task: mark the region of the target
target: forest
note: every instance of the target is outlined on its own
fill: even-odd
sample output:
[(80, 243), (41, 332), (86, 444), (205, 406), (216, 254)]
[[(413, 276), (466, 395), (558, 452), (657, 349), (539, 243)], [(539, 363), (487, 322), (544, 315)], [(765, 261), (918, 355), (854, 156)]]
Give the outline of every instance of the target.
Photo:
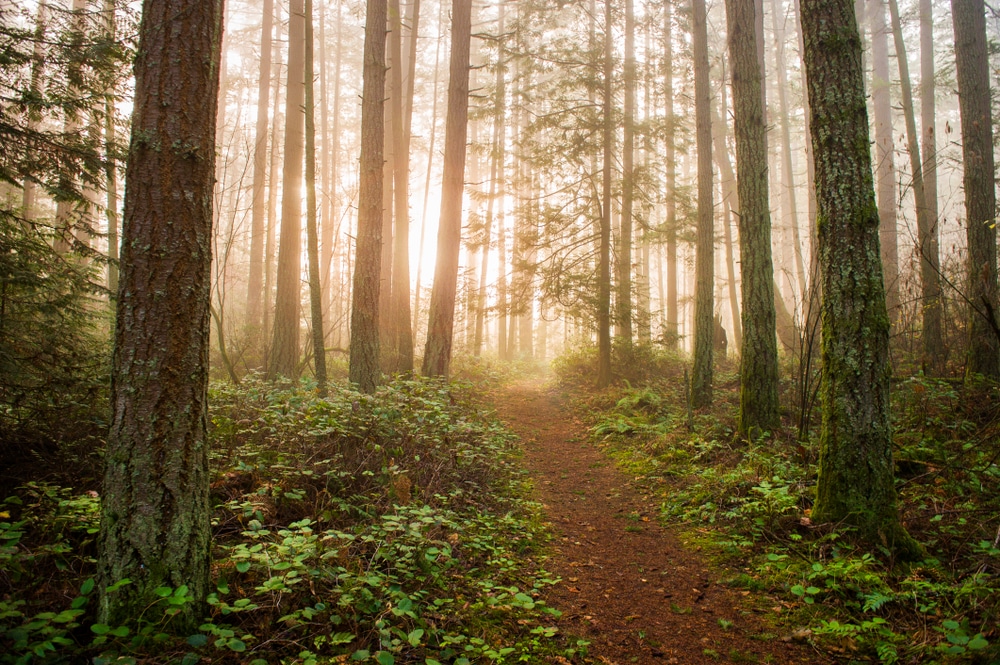
[(441, 664), (1000, 663), (1000, 287), (997, 262), (996, 123), (1000, 116), (1000, 4), (977, 0), (0, 0), (0, 664)]

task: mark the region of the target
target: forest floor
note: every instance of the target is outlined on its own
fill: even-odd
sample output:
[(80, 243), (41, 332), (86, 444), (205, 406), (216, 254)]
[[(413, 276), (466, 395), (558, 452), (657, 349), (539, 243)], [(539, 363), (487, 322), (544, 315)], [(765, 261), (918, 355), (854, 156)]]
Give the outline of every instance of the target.
[(556, 537), (547, 569), (563, 578), (563, 583), (554, 587), (545, 601), (562, 611), (560, 629), (591, 641), (590, 656), (605, 664), (756, 662), (767, 663), (822, 663), (828, 660), (814, 650), (778, 634), (763, 616), (771, 609), (747, 593), (720, 583), (725, 571), (715, 568), (677, 533), (658, 524), (657, 511), (586, 435), (586, 426), (558, 394), (537, 379), (513, 383), (495, 395), (497, 412), (523, 440), (526, 464)]

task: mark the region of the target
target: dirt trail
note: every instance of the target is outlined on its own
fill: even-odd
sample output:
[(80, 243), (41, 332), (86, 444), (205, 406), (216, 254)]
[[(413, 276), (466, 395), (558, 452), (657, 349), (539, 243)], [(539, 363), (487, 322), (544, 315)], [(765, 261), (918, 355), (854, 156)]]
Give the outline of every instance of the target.
[(526, 463), (556, 534), (555, 552), (546, 567), (564, 580), (550, 592), (547, 602), (562, 611), (561, 629), (591, 641), (590, 656), (601, 663), (677, 663), (682, 665), (727, 662), (813, 663), (824, 662), (815, 652), (766, 633), (767, 629), (738, 590), (718, 584), (718, 573), (713, 573), (697, 553), (685, 548), (669, 530), (660, 527), (651, 508), (610, 460), (586, 440), (585, 425), (538, 383), (523, 382), (511, 386), (497, 396), (498, 414), (522, 437), (526, 452)]

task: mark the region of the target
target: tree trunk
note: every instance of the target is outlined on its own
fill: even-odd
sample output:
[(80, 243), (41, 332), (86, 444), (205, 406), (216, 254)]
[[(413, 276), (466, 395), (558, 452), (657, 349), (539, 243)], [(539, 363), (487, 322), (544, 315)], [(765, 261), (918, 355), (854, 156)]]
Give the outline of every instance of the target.
[[(277, 190), (282, 175), (278, 167), (279, 155), (278, 147), (283, 137), (281, 134), (284, 117), (278, 110), (281, 94), (280, 77), (274, 75), (273, 103), (271, 115), (272, 119), (270, 136), (271, 140), (268, 174), (268, 198), (267, 221), (264, 256), (264, 288), (262, 324), (262, 339), (268, 339), (272, 328), (272, 317), (273, 313), (272, 298), (274, 279), (276, 232), (278, 216), (277, 209)], [(283, 34), (282, 22), (277, 20), (276, 41), (280, 42)], [(279, 49), (276, 65), (281, 68), (281, 54)], [(268, 346), (265, 350), (265, 365), (270, 350)]]
[(301, 218), (302, 212), (301, 188), (303, 183), (304, 107), (305, 84), (304, 79), (305, 33), (304, 0), (291, 0), (289, 10), (289, 27), (288, 40), (289, 48), (285, 108), (285, 143), (281, 215), (281, 227), (279, 241), (274, 323), (268, 376), (271, 380), (281, 376), (291, 379), (297, 379), (300, 353)]
[[(505, 97), (506, 93), (505, 82), (505, 52), (502, 40), (498, 44), (498, 58), (497, 62), (493, 121), (494, 125), (490, 165), (490, 188), (487, 206), (484, 251), (479, 283), (477, 301), (474, 346), (474, 355), (479, 358), (482, 349), (486, 304), (486, 288), (493, 221), (498, 194), (502, 207), (504, 192), (503, 181), (505, 153)], [(503, 35), (505, 28), (505, 8), (502, 3), (498, 8), (498, 34)], [(504, 242), (501, 235), (497, 244)]]
[(311, 321), (312, 327), (311, 333), (314, 359), (314, 368), (318, 394), (322, 397), (326, 395), (327, 374), (325, 340), (323, 320), (323, 301), (320, 275), (316, 185), (316, 142), (314, 80), (314, 55), (313, 0), (305, 0), (305, 138), (306, 160), (305, 167), (307, 206), (308, 281), (309, 285)]
[[(740, 207), (736, 176), (731, 165), (727, 141), (727, 127), (721, 118), (729, 116), (725, 107), (723, 107), (721, 116), (714, 104), (712, 109), (713, 121), (713, 156), (719, 170), (722, 195), (725, 210), (724, 233), (729, 296), (734, 325), (734, 340), (737, 351), (742, 348), (743, 331), (736, 286), (735, 261), (731, 229), (731, 213)], [(722, 102), (726, 101), (723, 95)]]
[(997, 308), (998, 296), (995, 179), (988, 54), (983, 0), (952, 0), (952, 13), (955, 41), (956, 67), (961, 121), (968, 256), (969, 345), (968, 349), (967, 378), (981, 375), (991, 380), (1000, 379), (1000, 358)]
[(878, 207), (880, 222), (880, 245), (885, 281), (887, 304), (891, 324), (895, 327), (900, 315), (900, 291), (896, 227), (897, 223), (896, 212), (897, 208), (895, 172), (893, 160), (893, 133), (891, 112), (888, 43), (888, 30), (885, 20), (885, 0), (867, 0), (871, 32), (871, 49), (873, 65), (872, 100), (874, 110), (876, 175), (878, 190)]
[[(113, 299), (117, 296), (119, 277), (119, 253), (120, 243), (119, 239), (118, 188), (118, 166), (116, 157), (115, 106), (115, 92), (112, 86), (106, 93), (105, 98), (104, 121), (106, 193), (106, 212), (108, 243), (108, 265), (107, 284), (108, 292)], [(114, 44), (116, 39), (115, 19), (116, 15), (114, 0), (104, 0), (103, 8), (105, 27), (105, 38), (108, 44)], [(39, 12), (43, 12), (44, 2), (39, 5)]]
[(611, 0), (605, 0), (605, 26), (603, 72), (603, 149), (601, 214), (599, 238), (598, 287), (597, 312), (598, 334), (598, 352), (599, 356), (597, 388), (606, 388), (612, 380), (611, 364), (610, 302), (611, 286), (610, 264), (611, 244), (612, 184), (612, 153), (614, 133), (613, 60), (612, 11)]
[(351, 335), (349, 351), (349, 380), (366, 393), (373, 393), (379, 382), (380, 344), (379, 314), (383, 204), (384, 93), (385, 89), (387, 8), (386, 0), (368, 0), (365, 31), (363, 77), (362, 114), (358, 220), (351, 312)]
[[(33, 99), (42, 99), (42, 80), (44, 75), (46, 50), (45, 49), (49, 15), (49, 9), (47, 0), (40, 0), (37, 7), (33, 37), (33, 49), (30, 74), (30, 88)], [(35, 208), (38, 188), (37, 183), (30, 178), (25, 178), (22, 183), (22, 204), (21, 213), (23, 218), (29, 222), (34, 220), (36, 216)], [(28, 106), (28, 128), (33, 131), (37, 129), (40, 119), (40, 115), (36, 107)]]
[[(743, 339), (740, 370), (740, 412), (738, 430), (744, 437), (780, 428), (777, 350), (771, 248), (771, 224), (769, 210), (766, 135), (762, 95), (763, 73), (759, 66), (755, 24), (760, 19), (754, 6), (739, 0), (727, 0), (726, 4), (733, 93), (734, 127), (736, 140), (739, 231), (743, 306)], [(787, 123), (785, 119), (784, 138), (789, 153)]]
[(404, 112), (402, 64), (402, 26), (399, 0), (389, 0), (389, 4), (391, 67), (389, 71), (393, 142), (392, 169), (394, 180), (394, 212), (393, 257), (390, 316), (392, 320), (389, 326), (391, 332), (393, 348), (389, 350), (391, 359), (390, 369), (395, 372), (412, 372), (414, 364), (410, 306), (409, 229), (409, 173), (408, 140), (406, 129), (408, 123)]
[(935, 123), (935, 73), (933, 31), (933, 12), (931, 0), (919, 0), (921, 67), (921, 110), (923, 165), (924, 201), (931, 227), (918, 240), (918, 249), (920, 253), (923, 294), (923, 321), (922, 348), (926, 362), (926, 371), (939, 372), (943, 370), (947, 351), (943, 340), (942, 307), (942, 295), (940, 279), (936, 140)]
[(884, 545), (906, 560), (919, 556), (920, 548), (900, 524), (893, 480), (892, 445), (889, 406), (889, 326), (878, 249), (880, 221), (874, 195), (859, 32), (851, 0), (802, 0), (802, 27), (804, 35), (813, 146), (816, 163), (820, 264), (823, 286), (822, 321), (822, 421), (817, 498), (812, 514), (813, 522), (843, 522), (857, 527), (859, 536), (871, 546)]
[(624, 75), (624, 117), (622, 169), (622, 212), (618, 253), (618, 278), (616, 303), (618, 332), (621, 341), (631, 345), (633, 334), (632, 327), (632, 241), (634, 190), (634, 154), (636, 69), (634, 40), (635, 26), (633, 0), (625, 0), (625, 52)]
[(261, 31), (257, 110), (253, 161), (250, 248), (247, 302), (247, 321), (251, 328), (260, 327), (263, 307), (262, 295), (264, 276), (265, 212), (265, 190), (267, 174), (267, 157), (271, 72), (271, 61), (274, 0), (264, 0)]
[(470, 49), (472, 0), (452, 0), (452, 11), (450, 76), (446, 122), (444, 168), (436, 266), (431, 298), (427, 339), (422, 369), (423, 375), (448, 377), (451, 357), (462, 221), (462, 203), (464, 191), (464, 176), (468, 122)]
[[(207, 421), (213, 182), (223, 0), (145, 0), (135, 66), (136, 86), (130, 155), (127, 168), (120, 297), (118, 301), (112, 379), (112, 416), (107, 448), (99, 545), (99, 622), (112, 625), (132, 623), (161, 598), (154, 592), (160, 587), (186, 587), (191, 601), (180, 607), (178, 630), (193, 630), (200, 622), (210, 582), (210, 516)], [(126, 578), (132, 582), (110, 593), (107, 587)], [(178, 109), (184, 109), (183, 122), (178, 122)]]
[[(917, 133), (911, 85), (898, 7), (896, 0), (889, 0), (890, 15), (902, 90), (902, 102), (905, 119), (908, 149), (911, 168), (918, 234), (917, 250), (920, 258), (921, 289), (921, 310), (923, 321), (922, 346), (922, 366), (928, 369), (938, 367), (943, 351), (940, 336), (940, 321), (936, 303), (941, 295), (937, 268), (927, 254), (926, 240), (931, 234), (935, 225), (933, 214), (927, 205), (927, 195), (923, 175), (923, 165), (920, 155), (919, 138)], [(929, 334), (938, 336), (933, 340), (928, 338)]]
[(674, 99), (673, 76), (672, 31), (673, 27), (671, 16), (673, 0), (666, 0), (664, 6), (664, 61), (665, 81), (664, 90), (667, 118), (665, 144), (665, 242), (667, 271), (666, 280), (666, 340), (668, 348), (677, 350), (679, 341), (679, 326), (677, 287), (677, 229), (676, 206), (676, 160), (675, 131), (676, 119), (673, 109)]
[(696, 125), (696, 143), (698, 170), (695, 311), (695, 334), (692, 379), (692, 405), (697, 408), (709, 405), (713, 400), (714, 276), (714, 231), (712, 145), (707, 25), (705, 0), (692, 0)]

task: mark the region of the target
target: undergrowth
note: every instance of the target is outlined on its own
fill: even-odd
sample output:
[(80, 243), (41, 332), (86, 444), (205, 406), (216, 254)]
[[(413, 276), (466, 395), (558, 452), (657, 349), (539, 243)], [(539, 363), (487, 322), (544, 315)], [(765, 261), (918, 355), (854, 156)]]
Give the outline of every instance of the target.
[(1000, 423), (997, 395), (986, 388), (968, 389), (920, 375), (895, 383), (892, 392), (896, 473), (903, 524), (926, 548), (927, 559), (915, 566), (896, 564), (887, 550), (868, 552), (857, 546), (849, 530), (839, 525), (813, 524), (810, 518), (817, 469), (818, 441), (796, 441), (792, 427), (746, 442), (734, 436), (738, 384), (727, 375), (717, 376), (714, 406), (687, 417), (682, 366), (677, 364), (660, 379), (636, 384), (623, 383), (598, 394), (578, 378), (584, 375), (580, 354), (563, 359), (558, 377), (590, 417), (590, 436), (636, 478), (659, 505), (663, 520), (677, 526), (742, 572), (726, 582), (754, 593), (763, 606), (783, 616), (789, 639), (806, 639), (846, 662), (919, 663), (1000, 663)]
[(161, 601), (127, 627), (96, 624), (91, 613), (100, 496), (39, 483), (25, 485), (6, 501), (0, 523), (0, 663), (92, 662), (97, 663), (318, 663), (353, 662), (437, 664), (535, 662), (547, 656), (574, 659), (586, 652), (586, 643), (562, 638), (552, 623), (556, 612), (539, 599), (540, 590), (558, 581), (542, 568), (539, 549), (546, 539), (537, 504), (528, 501), (512, 435), (476, 407), (466, 389), (423, 380), (399, 380), (369, 396), (339, 386), (327, 400), (293, 387), (278, 389), (250, 377), (239, 386), (215, 385), (211, 397), (215, 592), (200, 630), (193, 635), (171, 636), (170, 619), (189, 600), (186, 588), (162, 588)]

